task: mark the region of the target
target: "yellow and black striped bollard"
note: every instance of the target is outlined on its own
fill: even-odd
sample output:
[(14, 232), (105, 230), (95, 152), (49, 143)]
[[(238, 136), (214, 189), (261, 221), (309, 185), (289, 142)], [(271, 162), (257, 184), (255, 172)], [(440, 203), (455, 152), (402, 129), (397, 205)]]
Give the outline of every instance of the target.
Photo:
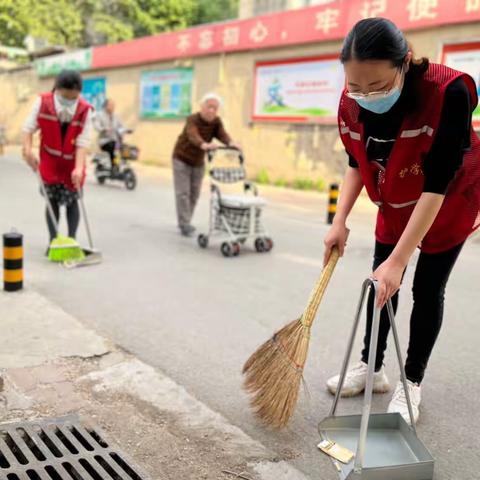
[(332, 184), (330, 185), (329, 196), (329, 200), (327, 218), (327, 224), (332, 224), (337, 208), (337, 202), (339, 194), (339, 185), (337, 184)]
[(4, 290), (10, 292), (21, 290), (23, 287), (23, 235), (16, 232), (11, 232), (3, 235), (3, 246), (4, 268)]

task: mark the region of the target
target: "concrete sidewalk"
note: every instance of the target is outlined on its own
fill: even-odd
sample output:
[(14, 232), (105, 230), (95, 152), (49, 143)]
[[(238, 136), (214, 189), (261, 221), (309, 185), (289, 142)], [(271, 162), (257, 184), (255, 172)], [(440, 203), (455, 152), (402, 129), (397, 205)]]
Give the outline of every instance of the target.
[(98, 425), (142, 468), (154, 479), (224, 479), (245, 478), (255, 480), (293, 480), (305, 477), (223, 418), (198, 401), (180, 386), (164, 375), (82, 326), (76, 319), (36, 292), (26, 290), (15, 294), (0, 293), (0, 316), (3, 328), (0, 338), (0, 360), (2, 369), (3, 391), (0, 395), (0, 417), (3, 422), (53, 417), (76, 413), (88, 418)]

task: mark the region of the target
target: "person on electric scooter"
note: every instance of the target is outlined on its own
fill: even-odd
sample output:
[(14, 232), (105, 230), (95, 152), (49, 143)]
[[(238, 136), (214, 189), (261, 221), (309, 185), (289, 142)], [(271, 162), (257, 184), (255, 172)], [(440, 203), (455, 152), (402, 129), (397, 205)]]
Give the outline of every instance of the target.
[(115, 102), (111, 99), (106, 99), (101, 110), (95, 114), (94, 121), (94, 126), (99, 133), (98, 142), (101, 149), (109, 154), (111, 165), (111, 170), (114, 174), (116, 167), (115, 159), (116, 155), (116, 149), (120, 134), (125, 130), (122, 123), (115, 114)]

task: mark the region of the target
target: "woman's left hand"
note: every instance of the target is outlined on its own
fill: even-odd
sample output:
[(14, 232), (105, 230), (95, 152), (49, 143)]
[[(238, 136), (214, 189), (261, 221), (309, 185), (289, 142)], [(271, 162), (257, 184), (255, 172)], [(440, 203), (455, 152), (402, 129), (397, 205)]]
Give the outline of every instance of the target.
[(384, 262), (372, 273), (372, 278), (378, 281), (378, 285), (376, 302), (378, 308), (383, 308), (389, 299), (399, 290), (404, 270), (406, 266), (400, 262), (393, 258), (389, 258)]
[(72, 172), (71, 176), (72, 182), (77, 189), (78, 190), (80, 190), (83, 177), (83, 169), (81, 168), (76, 167)]

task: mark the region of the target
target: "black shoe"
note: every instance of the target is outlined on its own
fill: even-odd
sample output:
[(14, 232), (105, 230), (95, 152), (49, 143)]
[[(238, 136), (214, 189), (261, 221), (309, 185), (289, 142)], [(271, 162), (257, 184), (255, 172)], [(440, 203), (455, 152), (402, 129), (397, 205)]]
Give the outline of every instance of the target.
[(193, 236), (196, 228), (190, 225), (185, 225), (187, 226), (180, 227), (181, 236), (182, 235), (187, 237), (191, 237)]

